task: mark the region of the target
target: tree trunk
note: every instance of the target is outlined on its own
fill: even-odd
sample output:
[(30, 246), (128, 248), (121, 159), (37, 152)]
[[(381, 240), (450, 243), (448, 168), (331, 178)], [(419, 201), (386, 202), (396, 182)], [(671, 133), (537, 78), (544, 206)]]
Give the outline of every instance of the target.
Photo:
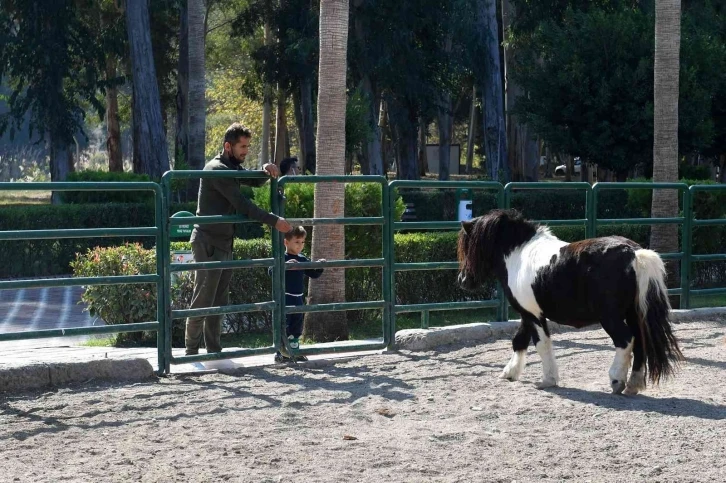
[(304, 156), (302, 172), (308, 171), (314, 175), (316, 172), (316, 146), (313, 102), (312, 76), (307, 76), (303, 78), (301, 85), (301, 110), (303, 127), (303, 131), (306, 141), (305, 140), (306, 151)]
[(378, 120), (376, 105), (376, 98), (374, 90), (371, 83), (370, 77), (366, 74), (363, 78), (361, 85), (363, 94), (368, 102), (368, 122), (372, 132), (367, 142), (363, 143), (363, 156), (366, 169), (362, 171), (362, 174), (373, 175), (385, 175), (382, 151), (381, 135), (382, 135)]
[[(522, 89), (512, 81), (511, 69), (514, 63), (514, 52), (512, 48), (504, 46), (504, 63), (506, 88), (505, 92), (507, 149), (508, 159), (511, 172), (511, 180), (516, 181), (536, 182), (539, 178), (539, 160), (536, 137), (528, 125), (520, 122), (517, 116), (513, 113), (516, 106), (517, 98), (523, 95)], [(510, 0), (502, 0), (502, 19), (505, 36), (511, 25), (515, 12)]]
[(439, 149), (438, 147), (439, 166), (438, 179), (442, 181), (450, 180), (450, 164), (451, 152), (452, 132), (453, 116), (451, 95), (447, 93), (442, 96), (441, 104), (438, 110), (438, 117)]
[(135, 172), (147, 174), (154, 179), (159, 179), (163, 173), (169, 170), (169, 158), (162, 118), (160, 100), (151, 42), (148, 0), (127, 0), (126, 9), (126, 21), (133, 76), (134, 159)]
[(206, 127), (205, 78), (205, 18), (206, 10), (204, 0), (187, 0), (188, 28), (188, 42), (189, 96), (189, 165), (191, 169), (202, 169), (206, 161), (205, 151)]
[(466, 172), (467, 175), (471, 175), (473, 170), (473, 161), (475, 145), (476, 114), (476, 100), (477, 96), (476, 91), (476, 86), (474, 86), (472, 90), (469, 124), (467, 142)]
[[(260, 141), (260, 146), (259, 165), (262, 166), (270, 162), (270, 147), (271, 143), (270, 134), (270, 128), (272, 104), (272, 87), (266, 82), (263, 87), (263, 101), (262, 124), (262, 129)], [(264, 28), (264, 44), (269, 47), (272, 43), (272, 36), (269, 23), (265, 21)]]
[[(397, 179), (415, 180), (420, 178), (420, 168), (421, 162), (425, 162), (425, 154), (422, 155), (423, 161), (419, 162), (420, 133), (426, 131), (417, 129), (417, 123), (411, 119), (398, 119), (392, 122), (392, 127), (395, 133), (395, 138), (397, 158)], [(425, 138), (422, 145), (425, 146)]]
[(571, 182), (572, 180), (572, 176), (574, 172), (574, 168), (573, 159), (572, 155), (568, 154), (565, 157), (565, 171), (566, 169), (565, 180), (567, 182)]
[[(175, 154), (175, 169), (180, 169), (180, 166), (190, 167), (189, 162), (189, 65), (189, 55), (187, 9), (186, 5), (180, 9), (179, 52), (177, 74), (176, 117)], [(193, 188), (189, 188), (187, 196), (191, 199), (191, 196), (196, 196), (196, 192), (193, 192)]]
[[(654, 143), (653, 182), (676, 182), (678, 178), (678, 122), (680, 30), (681, 4), (680, 0), (658, 0), (655, 7), (655, 53), (654, 76)], [(668, 225), (652, 225), (651, 230), (650, 248), (660, 253), (669, 253), (678, 252), (678, 225)], [(679, 211), (678, 194), (677, 190), (654, 190), (651, 211), (653, 217), (677, 217)], [(678, 263), (668, 262), (667, 266), (672, 287), (678, 285)]]
[[(418, 148), (416, 161), (417, 159), (418, 176), (416, 179), (426, 176), (428, 167), (427, 152), (427, 125), (426, 120), (422, 117), (420, 117), (418, 123), (418, 141), (417, 146)], [(402, 149), (406, 149), (406, 144), (405, 143), (401, 144)], [(404, 152), (403, 156), (406, 156), (405, 151)]]
[(477, 0), (478, 20), (478, 26), (480, 37), (487, 47), (487, 52), (484, 57), (484, 70), (486, 77), (481, 84), (485, 87), (482, 91), (484, 110), (483, 130), (484, 134), (484, 147), (489, 175), (492, 180), (507, 182), (511, 179), (508, 161), (506, 139), (506, 127), (504, 114), (502, 76), (499, 45), (499, 29), (497, 21), (497, 12), (495, 0)]
[[(69, 172), (74, 172), (73, 161), (70, 145), (62, 139), (62, 137), (50, 131), (47, 135), (49, 151), (51, 178), (51, 182), (58, 182), (65, 181)], [(55, 205), (61, 204), (61, 192), (55, 191), (51, 195), (51, 203)]]
[[(120, 126), (118, 114), (118, 91), (116, 86), (108, 86), (106, 93), (106, 109), (107, 139), (106, 143), (108, 155), (109, 169), (110, 172), (124, 172), (121, 144), (121, 139)], [(106, 61), (106, 80), (109, 81), (116, 78), (116, 58), (109, 55)]]
[[(349, 0), (320, 0), (319, 40), (318, 130), (317, 135), (317, 175), (343, 175), (345, 167), (345, 136), (347, 51)], [(305, 337), (321, 342), (349, 339), (346, 312), (306, 313), (304, 332)], [(341, 260), (345, 258), (345, 244), (344, 227), (340, 225), (318, 225), (313, 228), (311, 257), (315, 259)], [(345, 301), (345, 269), (326, 269), (321, 277), (310, 281), (310, 304), (332, 303)], [(339, 218), (344, 216), (345, 183), (317, 183), (315, 187), (314, 218)]]
[(286, 97), (284, 92), (278, 88), (278, 97), (276, 113), (275, 147), (274, 154), (274, 162), (279, 166), (280, 162), (286, 157), (290, 157), (287, 127), (286, 108)]

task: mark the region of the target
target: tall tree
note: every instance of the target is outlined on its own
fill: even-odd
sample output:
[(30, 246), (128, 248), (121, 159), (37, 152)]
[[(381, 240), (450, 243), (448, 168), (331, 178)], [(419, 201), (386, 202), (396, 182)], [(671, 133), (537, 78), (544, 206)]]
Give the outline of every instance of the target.
[(121, 133), (119, 117), (118, 98), (118, 90), (115, 81), (117, 74), (116, 68), (117, 64), (117, 59), (110, 55), (106, 60), (106, 80), (110, 83), (106, 90), (106, 113), (107, 135), (106, 147), (107, 147), (109, 165), (108, 166), (110, 172), (124, 172), (121, 142)]
[(163, 173), (169, 169), (169, 160), (154, 60), (152, 48), (148, 0), (126, 0), (126, 19), (133, 79), (134, 162), (134, 172), (147, 174), (153, 178), (160, 178)]
[(493, 180), (510, 181), (510, 176), (507, 149), (506, 126), (504, 114), (504, 94), (502, 82), (502, 66), (500, 54), (499, 31), (496, 0), (477, 0), (477, 13), (480, 41), (486, 46), (483, 65), (484, 77), (479, 77), (482, 91), (484, 112), (483, 126), (484, 138), (484, 148), (489, 176)]
[[(0, 78), (8, 79), (12, 92), (5, 100), (10, 110), (0, 118), (0, 135), (10, 128), (11, 136), (30, 113), (31, 136), (36, 133), (39, 142), (46, 141), (50, 149), (51, 180), (62, 181), (73, 168), (71, 149), (76, 133), (80, 132), (85, 114), (83, 103), (90, 103), (102, 119), (105, 105), (96, 97), (97, 90), (103, 83), (105, 60), (102, 44), (93, 41), (98, 39), (92, 28), (83, 22), (79, 11), (72, 0), (39, 0), (31, 2), (0, 0)], [(55, 204), (61, 200), (55, 191), (51, 199)]]
[(188, 77), (189, 89), (188, 94), (189, 130), (188, 151), (189, 155), (187, 161), (191, 169), (202, 169), (205, 163), (206, 131), (206, 110), (205, 93), (206, 89), (205, 76), (206, 71), (205, 64), (206, 8), (204, 0), (187, 0), (188, 44)]
[[(177, 69), (176, 116), (175, 149), (174, 159), (176, 164), (174, 168), (178, 169), (181, 164), (189, 166), (189, 57), (188, 6), (188, 2), (184, 2), (179, 9), (179, 31), (178, 38), (179, 52)], [(192, 189), (193, 193), (188, 193), (195, 196), (197, 191)]]
[[(653, 156), (653, 182), (676, 182), (678, 178), (678, 117), (681, 27), (681, 0), (656, 0), (655, 9), (655, 51), (654, 74), (654, 133)], [(655, 225), (651, 227), (650, 248), (662, 253), (678, 251), (678, 226), (671, 225)], [(674, 190), (654, 190), (651, 211), (653, 217), (677, 217), (679, 208), (678, 192)]]
[[(517, 98), (523, 95), (521, 87), (515, 81), (512, 73), (516, 51), (511, 44), (506, 43), (504, 49), (505, 89), (505, 100), (508, 161), (513, 181), (538, 181), (539, 168), (539, 159), (536, 139), (530, 126), (520, 120), (515, 111)], [(511, 0), (502, 0), (502, 22), (505, 38), (511, 35), (511, 26), (515, 13)]]
[[(349, 0), (320, 0), (320, 21), (317, 153), (317, 175), (343, 175), (345, 168), (345, 140), (347, 55)], [(347, 340), (349, 336), (345, 313), (328, 313), (306, 313), (304, 336), (319, 341)], [(313, 228), (311, 257), (338, 260), (345, 258), (345, 244), (344, 227), (340, 225), (318, 225)], [(341, 302), (345, 300), (345, 269), (327, 269), (321, 277), (310, 281), (310, 304)], [(340, 218), (344, 216), (344, 183), (322, 184), (318, 182), (315, 186), (314, 218)]]

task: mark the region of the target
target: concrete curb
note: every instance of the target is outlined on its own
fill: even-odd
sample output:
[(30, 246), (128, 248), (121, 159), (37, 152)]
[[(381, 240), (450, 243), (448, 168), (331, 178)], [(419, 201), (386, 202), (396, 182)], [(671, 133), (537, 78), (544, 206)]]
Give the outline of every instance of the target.
[(0, 369), (0, 393), (23, 391), (37, 388), (58, 386), (89, 381), (89, 380), (136, 381), (150, 380), (155, 377), (154, 371), (150, 363), (145, 359), (106, 359), (72, 363), (35, 364), (29, 366)]
[[(412, 351), (425, 351), (441, 346), (458, 343), (479, 342), (493, 338), (510, 338), (515, 334), (519, 326), (519, 320), (512, 320), (504, 322), (494, 322), (460, 325), (427, 329), (408, 329), (395, 332), (395, 348)], [(704, 320), (722, 322), (726, 322), (726, 307), (681, 310), (679, 309), (671, 311), (671, 319), (675, 324), (693, 321)], [(559, 333), (577, 330), (587, 330), (600, 329), (598, 325), (591, 326), (590, 328), (576, 329), (550, 322), (549, 326), (552, 333)]]
[[(38, 363), (26, 366), (0, 369), (0, 393), (17, 392), (46, 387), (54, 387), (93, 380), (122, 381), (126, 382), (150, 380), (156, 377), (152, 366), (148, 360), (141, 358), (131, 359), (103, 359), (70, 363)], [(395, 348), (412, 351), (426, 351), (436, 347), (459, 343), (477, 343), (494, 338), (509, 338), (513, 336), (519, 325), (518, 319), (504, 322), (477, 323), (429, 329), (411, 329), (398, 331), (395, 336)], [(685, 310), (673, 310), (671, 316), (674, 323), (704, 320), (726, 323), (726, 307)], [(312, 360), (300, 364), (300, 368), (321, 368), (352, 360), (361, 355), (356, 355), (327, 359)], [(236, 375), (251, 371), (249, 367), (223, 368), (174, 375), (180, 377), (213, 373)], [(578, 330), (550, 322), (550, 330), (555, 333)], [(599, 326), (592, 326), (595, 330)]]

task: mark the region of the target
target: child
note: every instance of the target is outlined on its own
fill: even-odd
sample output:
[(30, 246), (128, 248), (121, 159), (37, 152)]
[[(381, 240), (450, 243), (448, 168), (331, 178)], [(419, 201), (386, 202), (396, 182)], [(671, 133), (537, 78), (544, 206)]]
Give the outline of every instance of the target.
[[(285, 277), (285, 304), (299, 306), (304, 304), (303, 296), (305, 275), (311, 278), (319, 278), (322, 274), (324, 269), (312, 269), (298, 270), (294, 269), (286, 270)], [(310, 260), (301, 254), (307, 234), (303, 226), (297, 226), (285, 234), (284, 244), (286, 249), (285, 257), (286, 263), (310, 262)], [(299, 348), (299, 338), (302, 333), (304, 314), (300, 313), (286, 314), (286, 331), (289, 347), (295, 353)], [(275, 356), (275, 362), (284, 362), (292, 360), (283, 344), (282, 352), (278, 351)], [(304, 355), (296, 356), (296, 360), (308, 360)], [(317, 261), (325, 262), (325, 258)]]

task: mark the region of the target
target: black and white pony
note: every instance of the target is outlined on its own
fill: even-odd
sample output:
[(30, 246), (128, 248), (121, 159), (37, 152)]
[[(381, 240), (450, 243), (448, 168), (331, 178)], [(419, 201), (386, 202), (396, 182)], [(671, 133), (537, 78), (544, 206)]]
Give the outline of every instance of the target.
[[(651, 381), (656, 383), (663, 377), (671, 375), (682, 355), (672, 331), (669, 319), (670, 306), (666, 292), (664, 264), (658, 254), (622, 237), (612, 236), (567, 243), (554, 236), (548, 228), (528, 221), (514, 210), (494, 210), (483, 216), (463, 222), (458, 241), (458, 255), (460, 266), (458, 282), (464, 289), (474, 290), (492, 274), (499, 280), (510, 303), (521, 314), (521, 325), (512, 340), (514, 354), (500, 377), (517, 381), (524, 368), (527, 348), (531, 339), (542, 360), (543, 378), (538, 388), (558, 385), (559, 376), (546, 319), (565, 325), (579, 328), (599, 322), (614, 342), (616, 353), (609, 374), (613, 393), (637, 394), (646, 387), (646, 364)], [(632, 374), (627, 378), (631, 360), (633, 364)]]

